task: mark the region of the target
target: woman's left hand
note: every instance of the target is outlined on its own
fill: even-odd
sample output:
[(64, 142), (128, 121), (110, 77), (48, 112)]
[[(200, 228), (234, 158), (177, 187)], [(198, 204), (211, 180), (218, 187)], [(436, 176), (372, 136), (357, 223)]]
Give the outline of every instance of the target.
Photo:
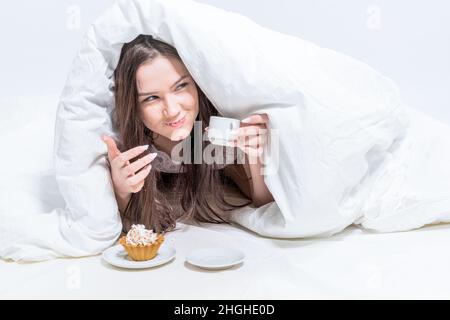
[(269, 118), (265, 112), (260, 114), (254, 114), (250, 115), (241, 121), (241, 126), (237, 129), (232, 132), (234, 137), (231, 143), (230, 141), (230, 146), (240, 148), (243, 152), (247, 154), (249, 158), (256, 159), (262, 155), (268, 139), (268, 129), (267, 125)]

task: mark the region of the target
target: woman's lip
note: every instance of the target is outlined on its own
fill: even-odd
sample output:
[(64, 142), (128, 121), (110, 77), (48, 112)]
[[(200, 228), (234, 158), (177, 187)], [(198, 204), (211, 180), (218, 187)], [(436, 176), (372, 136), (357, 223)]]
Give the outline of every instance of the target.
[(171, 123), (168, 123), (166, 124), (173, 127), (181, 125), (184, 121), (185, 120), (185, 116), (182, 116), (184, 117), (179, 120)]

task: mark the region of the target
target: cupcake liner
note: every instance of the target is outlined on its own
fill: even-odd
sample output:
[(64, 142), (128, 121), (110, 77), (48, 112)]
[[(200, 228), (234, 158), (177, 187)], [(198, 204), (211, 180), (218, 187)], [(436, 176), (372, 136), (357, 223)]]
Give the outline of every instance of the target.
[(132, 260), (137, 261), (144, 261), (153, 259), (156, 255), (160, 247), (164, 240), (164, 236), (161, 234), (159, 234), (155, 243), (151, 244), (143, 245), (131, 245), (126, 243), (126, 235), (120, 238), (119, 242), (125, 249), (128, 254)]

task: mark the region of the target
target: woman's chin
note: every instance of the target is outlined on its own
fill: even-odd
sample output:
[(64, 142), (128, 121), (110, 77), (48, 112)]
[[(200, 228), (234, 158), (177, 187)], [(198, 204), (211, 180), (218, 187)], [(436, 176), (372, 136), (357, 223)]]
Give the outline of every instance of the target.
[(190, 135), (190, 131), (182, 127), (183, 128), (178, 128), (173, 130), (170, 135), (170, 140), (175, 142), (176, 141), (181, 141), (185, 139)]
[(170, 139), (170, 140), (174, 142), (176, 142), (184, 140), (186, 138), (183, 136), (176, 136)]

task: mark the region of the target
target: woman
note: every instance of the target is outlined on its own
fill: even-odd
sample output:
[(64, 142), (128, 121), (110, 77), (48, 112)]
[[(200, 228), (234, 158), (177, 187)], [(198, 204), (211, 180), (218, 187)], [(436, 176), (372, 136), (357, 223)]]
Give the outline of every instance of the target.
[[(103, 136), (103, 141), (108, 145), (108, 157), (114, 189), (125, 231), (134, 223), (140, 223), (159, 232), (171, 230), (179, 219), (201, 222), (226, 223), (226, 213), (234, 209), (250, 204), (259, 206), (275, 201), (264, 182), (261, 167), (261, 156), (264, 146), (267, 142), (267, 126), (268, 118), (266, 114), (250, 115), (242, 121), (241, 127), (235, 133), (235, 137), (229, 146), (245, 154), (244, 164), (235, 163), (223, 166), (203, 163), (197, 165), (194, 161), (182, 162), (178, 166), (169, 156), (177, 145), (189, 139), (194, 140), (194, 121), (200, 121), (203, 129), (211, 116), (219, 115), (217, 111), (189, 74), (175, 48), (150, 36), (142, 35), (123, 46), (119, 62), (115, 72), (115, 98), (116, 104), (114, 118), (122, 141), (121, 152), (111, 137)], [(158, 170), (152, 167), (152, 161), (158, 156), (160, 163)], [(137, 159), (147, 148), (153, 152)], [(204, 148), (209, 143), (202, 138), (201, 144)]]

